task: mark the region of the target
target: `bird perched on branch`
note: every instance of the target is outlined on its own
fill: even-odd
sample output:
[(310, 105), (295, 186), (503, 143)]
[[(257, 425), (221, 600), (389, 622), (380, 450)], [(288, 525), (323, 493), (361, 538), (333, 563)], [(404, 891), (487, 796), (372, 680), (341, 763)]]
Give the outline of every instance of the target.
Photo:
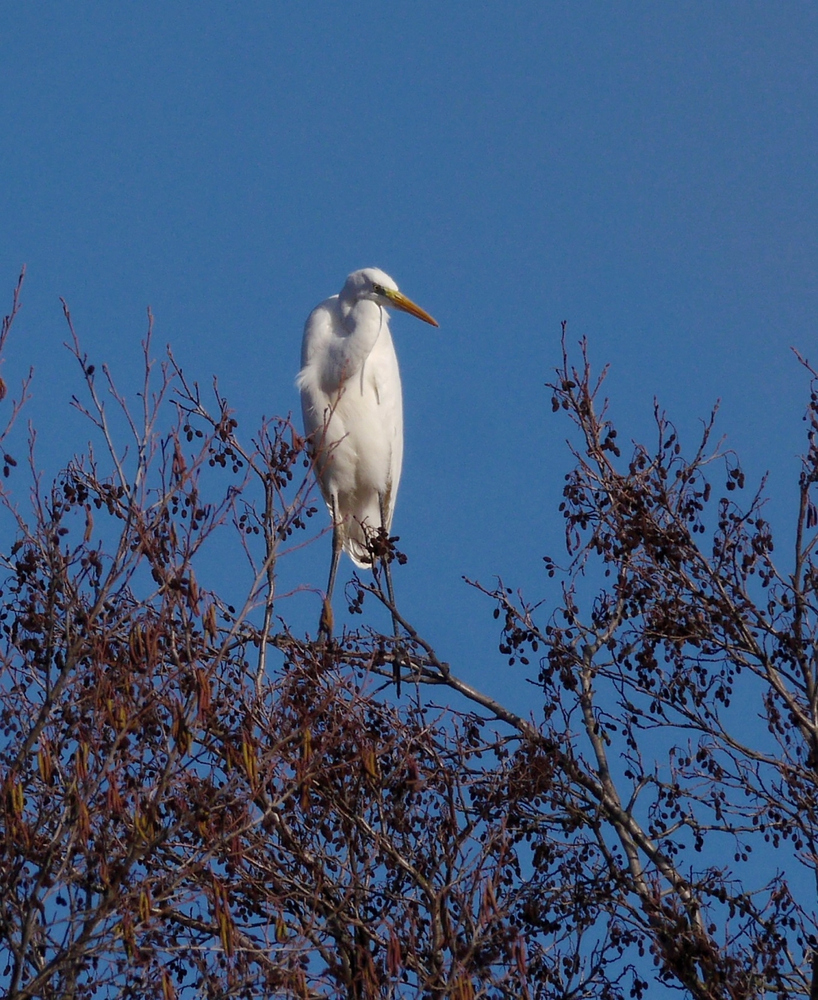
[[(342, 547), (358, 567), (372, 566), (371, 540), (382, 527), (388, 535), (391, 526), (403, 456), (403, 422), (401, 381), (386, 309), (397, 308), (437, 327), (439, 323), (399, 291), (394, 280), (378, 268), (367, 268), (351, 273), (340, 293), (325, 300), (312, 311), (305, 324), (302, 346), (301, 370), (298, 378), (305, 431), (310, 440), (316, 475), (331, 517), (333, 528), (332, 559), (319, 631), (328, 637), (332, 630), (332, 595)], [(394, 597), (388, 560), (383, 560), (388, 596), (394, 609)]]

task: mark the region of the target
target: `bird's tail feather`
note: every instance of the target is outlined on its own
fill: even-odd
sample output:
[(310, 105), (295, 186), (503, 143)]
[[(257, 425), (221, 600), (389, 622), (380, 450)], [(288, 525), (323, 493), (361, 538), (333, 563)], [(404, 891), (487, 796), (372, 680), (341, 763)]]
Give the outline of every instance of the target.
[(355, 565), (359, 568), (371, 568), (372, 564), (372, 560), (367, 544), (356, 538), (347, 538), (344, 544), (344, 549), (347, 553)]

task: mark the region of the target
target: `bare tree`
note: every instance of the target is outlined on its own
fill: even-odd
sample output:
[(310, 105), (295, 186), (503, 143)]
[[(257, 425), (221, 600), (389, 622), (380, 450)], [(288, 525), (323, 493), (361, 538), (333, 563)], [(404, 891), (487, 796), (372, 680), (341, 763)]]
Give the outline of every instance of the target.
[[(773, 541), (760, 490), (742, 505), (736, 499), (746, 482), (737, 458), (712, 442), (714, 412), (691, 459), (684, 457), (673, 424), (656, 408), (657, 443), (650, 449), (638, 444), (623, 461), (615, 429), (598, 397), (603, 379), (593, 380), (583, 343), (581, 367), (573, 368), (566, 355), (551, 387), (555, 412), (567, 411), (579, 432), (562, 505), (569, 565), (564, 572), (546, 557), (550, 577), (562, 577), (561, 601), (542, 625), (534, 608), (502, 586), (491, 590), (503, 628), (502, 651), (511, 662), (538, 659), (545, 722), (523, 755), (536, 751), (549, 761), (559, 802), (576, 802), (578, 846), (587, 838), (604, 859), (611, 892), (591, 900), (601, 920), (616, 919), (631, 931), (639, 949), (651, 952), (656, 978), (697, 998), (818, 995), (816, 952), (816, 767), (818, 763), (818, 695), (816, 667), (816, 513), (811, 494), (818, 476), (818, 397), (814, 380), (807, 411), (808, 445), (800, 476), (795, 559), (784, 573), (772, 562)], [(554, 832), (525, 798), (523, 826), (546, 844)]]
[[(10, 491), (23, 472), (5, 449), (2, 502), (13, 534), (0, 544), (4, 569), (0, 669), (0, 975), (8, 997), (447, 997), (639, 998), (660, 981), (696, 998), (815, 996), (816, 819), (815, 511), (810, 493), (818, 474), (818, 392), (810, 398), (795, 562), (786, 575), (776, 571), (760, 493), (737, 505), (745, 481), (736, 458), (713, 443), (711, 419), (692, 458), (685, 460), (671, 423), (656, 410), (657, 443), (623, 459), (584, 352), (575, 371), (566, 352), (552, 387), (555, 409), (575, 422), (574, 466), (565, 488), (566, 566), (545, 560), (554, 591), (532, 603), (502, 584), (484, 590), (501, 629), (500, 652), (513, 668), (530, 668), (543, 704), (536, 726), (466, 683), (389, 601), (378, 575), (356, 582), (351, 604), (382, 601), (403, 629), (399, 656), (409, 694), (393, 703), (394, 638), (364, 627), (332, 641), (304, 641), (281, 623), (287, 605), (277, 588), (277, 563), (306, 538), (315, 506), (304, 443), (287, 420), (273, 420), (245, 439), (217, 385), (205, 394), (173, 360), (153, 361), (149, 324), (144, 346), (144, 380), (133, 402), (85, 357), (66, 308), (70, 345), (85, 392), (75, 402), (95, 428), (96, 441), (45, 488), (30, 448), (31, 505)], [(248, 570), (240, 600), (205, 589), (197, 571), (215, 545)], [(1, 446), (10, 449), (27, 382), (4, 423)], [(374, 538), (373, 554), (395, 558), (394, 539)], [(19, 284), (0, 339), (3, 348), (19, 304)], [(430, 707), (445, 691), (452, 708)]]

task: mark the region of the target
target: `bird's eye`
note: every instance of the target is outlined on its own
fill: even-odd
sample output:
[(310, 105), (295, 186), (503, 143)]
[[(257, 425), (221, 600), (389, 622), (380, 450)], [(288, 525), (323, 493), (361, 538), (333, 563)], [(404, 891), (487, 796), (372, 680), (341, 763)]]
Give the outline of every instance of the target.
[(381, 284), (373, 283), (373, 290), (375, 294), (381, 295), (385, 295), (385, 289)]

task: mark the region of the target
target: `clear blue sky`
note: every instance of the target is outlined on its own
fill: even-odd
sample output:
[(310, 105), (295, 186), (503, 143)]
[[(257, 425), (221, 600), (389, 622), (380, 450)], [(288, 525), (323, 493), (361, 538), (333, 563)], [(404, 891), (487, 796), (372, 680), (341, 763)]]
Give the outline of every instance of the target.
[[(13, 385), (30, 361), (37, 369), (31, 413), (40, 428), (39, 455), (53, 472), (89, 437), (67, 405), (79, 383), (68, 359), (58, 295), (66, 297), (91, 360), (110, 363), (124, 388), (134, 389), (147, 305), (155, 312), (158, 347), (169, 341), (190, 375), (205, 383), (216, 373), (246, 433), (264, 416), (298, 410), (295, 382), (303, 321), (314, 304), (340, 288), (349, 270), (379, 265), (441, 322), (439, 332), (399, 314), (393, 323), (404, 379), (407, 447), (395, 527), (411, 560), (395, 578), (402, 610), (464, 676), (514, 701), (516, 708), (536, 707), (536, 694), (497, 654), (491, 608), (460, 581), (462, 573), (490, 584), (497, 573), (532, 597), (547, 594), (540, 556), (561, 553), (560, 489), (569, 464), (565, 418), (552, 416), (544, 383), (559, 359), (560, 322), (567, 319), (572, 340), (587, 334), (595, 363), (612, 362), (609, 390), (621, 440), (649, 434), (653, 396), (667, 409), (689, 443), (717, 397), (723, 400), (720, 428), (742, 457), (751, 483), (770, 469), (771, 519), (782, 527), (793, 513), (807, 381), (788, 350), (792, 345), (814, 358), (818, 288), (818, 7), (799, 3), (337, 3), (39, 3), (9, 7), (4, 18), (0, 88), (3, 154), (0, 158), (0, 295), (7, 304), (20, 264), (29, 266), (24, 305), (3, 373)], [(285, 579), (325, 585), (327, 538), (292, 558)], [(319, 601), (298, 597), (293, 613), (314, 625)]]

